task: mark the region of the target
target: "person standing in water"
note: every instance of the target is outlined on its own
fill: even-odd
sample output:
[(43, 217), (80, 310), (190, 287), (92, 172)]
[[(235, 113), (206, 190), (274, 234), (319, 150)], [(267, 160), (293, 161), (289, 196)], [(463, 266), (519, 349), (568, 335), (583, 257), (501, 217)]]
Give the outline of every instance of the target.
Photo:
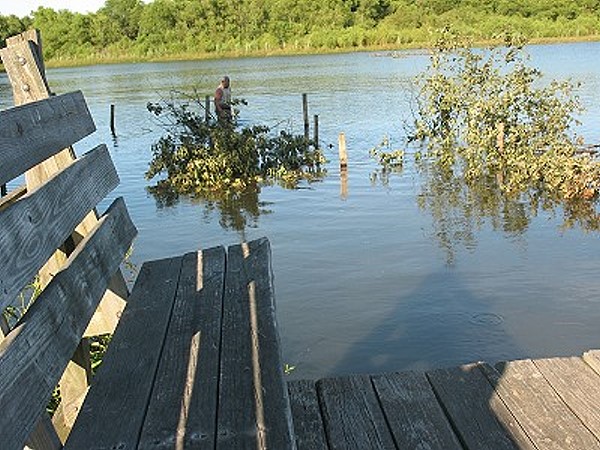
[(228, 76), (224, 76), (221, 81), (215, 92), (214, 99), (215, 106), (217, 117), (219, 121), (223, 121), (230, 122), (232, 118), (231, 107), (231, 100), (230, 79)]

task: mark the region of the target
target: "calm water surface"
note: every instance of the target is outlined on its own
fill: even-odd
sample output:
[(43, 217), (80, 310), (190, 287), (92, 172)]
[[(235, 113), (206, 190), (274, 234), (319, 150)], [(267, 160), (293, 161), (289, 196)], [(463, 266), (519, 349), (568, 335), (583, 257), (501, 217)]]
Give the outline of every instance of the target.
[[(416, 205), (422, 182), (409, 161), (403, 171), (383, 182), (367, 152), (387, 134), (394, 146), (402, 147), (403, 120), (410, 119), (411, 78), (427, 64), (426, 56), (413, 54), (403, 58), (377, 57), (368, 53), (345, 55), (265, 58), (193, 62), (133, 64), (48, 70), (52, 90), (59, 93), (80, 89), (85, 94), (99, 131), (75, 147), (80, 154), (100, 142), (108, 142), (122, 182), (111, 198), (124, 195), (139, 232), (133, 257), (134, 263), (266, 235), (271, 241), (279, 323), (285, 362), (297, 367), (291, 377), (316, 377), (334, 374), (425, 368), (483, 360), (574, 354), (600, 346), (600, 244), (597, 233), (563, 228), (561, 213), (541, 213), (531, 218), (523, 232), (496, 231), (485, 218), (474, 233), (452, 218), (433, 221), (431, 212)], [(245, 215), (246, 227), (235, 226), (235, 215), (198, 201), (183, 200), (173, 207), (160, 208), (145, 189), (148, 183), (143, 176), (151, 157), (150, 146), (162, 132), (145, 108), (147, 103), (169, 95), (172, 90), (212, 93), (221, 75), (230, 74), (235, 95), (250, 102), (241, 114), (245, 123), (283, 124), (301, 133), (301, 93), (309, 93), (310, 114), (320, 114), (321, 143), (336, 145), (338, 132), (346, 132), (349, 160), (347, 195), (341, 195), (335, 148), (327, 150), (329, 175), (322, 181), (292, 192), (278, 187), (263, 188), (253, 207), (262, 213)], [(583, 83), (579, 93), (587, 110), (579, 131), (589, 142), (600, 143), (600, 44), (582, 44), (530, 47), (531, 59), (550, 78), (570, 78)], [(12, 103), (6, 76), (0, 73), (0, 107), (5, 108)], [(116, 104), (118, 140), (112, 141), (109, 130), (109, 104)], [(450, 220), (455, 233), (448, 239), (439, 232), (443, 220)]]

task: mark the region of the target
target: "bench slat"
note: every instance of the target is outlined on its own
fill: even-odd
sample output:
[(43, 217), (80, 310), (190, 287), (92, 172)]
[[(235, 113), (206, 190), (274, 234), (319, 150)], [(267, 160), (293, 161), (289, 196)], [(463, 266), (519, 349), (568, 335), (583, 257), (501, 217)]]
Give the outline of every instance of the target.
[(33, 278), (40, 268), (72, 232), (77, 225), (104, 197), (118, 185), (118, 177), (106, 146), (101, 145), (79, 159), (39, 189), (24, 197), (0, 213), (0, 253), (3, 257), (3, 263), (0, 267), (0, 310), (4, 309)]
[[(360, 450), (364, 449), (379, 450), (390, 450), (396, 448), (378, 399), (369, 376), (363, 375), (324, 379), (317, 382), (317, 389), (319, 396), (325, 428), (330, 450)], [(411, 448), (401, 446), (397, 448)]]
[(294, 431), (298, 450), (327, 450), (328, 448), (323, 421), (319, 404), (318, 395), (315, 382), (310, 380), (297, 380), (287, 382), (294, 423)]
[(22, 174), (31, 168), (95, 131), (96, 129), (82, 93), (78, 91), (2, 111), (0, 113), (0, 184), (4, 184)]
[(467, 449), (532, 450), (536, 448), (502, 401), (477, 364), (471, 364), (463, 366), (444, 369), (439, 369), (427, 372), (427, 376), (457, 435)]
[(156, 380), (138, 449), (164, 450), (174, 448), (214, 449), (216, 420), (222, 304), (225, 270), (225, 248), (218, 247), (185, 255), (175, 304)]
[(399, 448), (420, 448), (432, 450), (458, 450), (463, 448), (454, 434), (448, 421), (424, 373), (418, 372), (401, 372), (373, 376), (372, 380), (380, 402), (395, 441)]
[(172, 309), (181, 269), (182, 257), (144, 263), (108, 350), (95, 378), (65, 446), (65, 450), (72, 449), (136, 449), (159, 360), (160, 350), (163, 346)]
[(137, 231), (131, 221), (123, 201), (120, 197), (114, 202), (93, 231), (72, 254), (64, 270), (57, 274), (19, 323), (0, 345), (0, 411), (10, 411), (0, 415), (0, 441), (5, 450), (21, 449), (36, 423), (71, 356), (74, 352), (88, 323), (105, 291), (109, 280), (117, 270)]
[(283, 377), (283, 369), (275, 318), (274, 290), (272, 280), (270, 247), (267, 238), (245, 244), (229, 247), (224, 298), (221, 363), (221, 376), (219, 394), (217, 449), (269, 448), (278, 449), (295, 449), (291, 411), (287, 391)]

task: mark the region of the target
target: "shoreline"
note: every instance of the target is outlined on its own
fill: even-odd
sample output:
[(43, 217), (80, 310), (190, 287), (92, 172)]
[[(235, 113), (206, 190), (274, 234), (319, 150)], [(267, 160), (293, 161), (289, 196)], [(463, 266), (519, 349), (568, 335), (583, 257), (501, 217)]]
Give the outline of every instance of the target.
[[(257, 50), (248, 52), (242, 51), (236, 51), (201, 53), (186, 53), (172, 54), (156, 57), (143, 57), (131, 55), (115, 56), (92, 56), (88, 58), (66, 59), (54, 59), (46, 61), (46, 67), (53, 68), (85, 67), (99, 65), (173, 62), (182, 61), (206, 61), (220, 59), (233, 59), (295, 56), (341, 54), (368, 52), (402, 52), (408, 50), (427, 50), (431, 44), (427, 42), (415, 42), (408, 44), (390, 44), (355, 47), (333, 48), (309, 48), (297, 49), (281, 48), (270, 50)], [(533, 38), (527, 41), (527, 45), (564, 44), (595, 42), (600, 42), (600, 35), (589, 35), (591, 36)], [(486, 46), (499, 41), (487, 40), (473, 41), (473, 46)], [(4, 67), (0, 63), (0, 72), (5, 72)]]

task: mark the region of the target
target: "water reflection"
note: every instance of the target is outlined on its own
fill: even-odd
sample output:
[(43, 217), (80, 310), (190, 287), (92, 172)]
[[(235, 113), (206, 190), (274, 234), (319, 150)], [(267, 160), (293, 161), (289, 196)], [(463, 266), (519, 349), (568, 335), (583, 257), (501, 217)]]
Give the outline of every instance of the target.
[(418, 207), (431, 213), (433, 228), (433, 234), (441, 249), (445, 252), (448, 264), (454, 264), (457, 250), (462, 247), (471, 250), (477, 246), (477, 233), (485, 226), (490, 226), (493, 230), (513, 239), (522, 236), (529, 228), (533, 219), (543, 212), (562, 219), (561, 230), (577, 228), (587, 232), (600, 230), (600, 215), (598, 209), (598, 198), (590, 200), (580, 198), (566, 199), (554, 197), (539, 186), (523, 186), (519, 192), (508, 193), (501, 189), (497, 179), (491, 177), (470, 181), (432, 162), (424, 162), (418, 165), (423, 180), (417, 198)]
[(270, 203), (260, 201), (260, 185), (251, 185), (242, 191), (230, 192), (232, 191), (205, 193), (192, 196), (188, 195), (183, 195), (171, 188), (165, 188), (160, 184), (148, 187), (148, 192), (153, 196), (159, 209), (172, 207), (178, 204), (183, 198), (203, 208), (204, 217), (208, 220), (214, 213), (218, 214), (220, 226), (224, 229), (237, 231), (242, 233), (248, 228), (256, 227), (260, 216), (264, 214), (271, 214)]
[[(213, 215), (218, 214), (220, 227), (224, 229), (237, 231), (241, 233), (242, 240), (245, 240), (245, 230), (249, 228), (257, 228), (260, 216), (273, 213), (272, 202), (261, 201), (260, 197), (262, 185), (257, 183), (248, 184), (244, 189), (217, 191), (201, 190), (194, 194), (183, 193), (178, 191), (173, 185), (160, 182), (146, 188), (155, 200), (157, 209), (172, 208), (184, 200), (203, 208), (203, 215), (205, 220), (210, 221)], [(291, 190), (296, 190), (304, 188), (304, 183), (309, 184), (323, 181), (327, 174), (325, 169), (311, 171), (304, 174), (302, 180), (288, 178), (269, 182), (264, 182), (263, 185), (269, 185), (276, 184), (284, 189)]]

